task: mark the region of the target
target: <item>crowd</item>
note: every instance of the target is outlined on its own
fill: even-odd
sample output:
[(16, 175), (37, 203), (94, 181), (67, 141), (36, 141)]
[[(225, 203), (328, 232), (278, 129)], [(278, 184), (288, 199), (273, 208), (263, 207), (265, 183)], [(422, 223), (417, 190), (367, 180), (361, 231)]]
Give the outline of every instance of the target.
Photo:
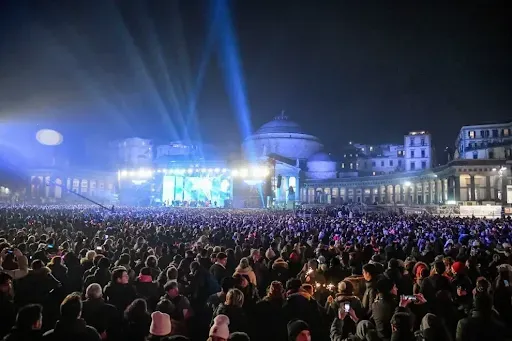
[(7, 340), (95, 340), (143, 341), (176, 340), (218, 341), (235, 340), (303, 341), (409, 341), (416, 340), (439, 341), (512, 340), (512, 253), (511, 249), (512, 223), (510, 219), (487, 220), (483, 219), (365, 213), (344, 210), (298, 215), (288, 212), (191, 208), (120, 208), (110, 211), (90, 206), (10, 206), (0, 208), (0, 338)]

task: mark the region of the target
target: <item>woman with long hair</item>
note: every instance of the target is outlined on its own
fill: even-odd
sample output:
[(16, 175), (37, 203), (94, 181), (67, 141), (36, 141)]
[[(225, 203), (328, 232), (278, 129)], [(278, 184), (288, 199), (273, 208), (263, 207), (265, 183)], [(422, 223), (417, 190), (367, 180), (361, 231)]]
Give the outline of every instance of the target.
[(230, 332), (248, 332), (248, 320), (244, 311), (242, 307), (244, 303), (244, 294), (238, 289), (230, 289), (227, 294), (225, 302), (220, 304), (215, 313), (214, 318), (219, 315), (226, 315), (229, 319), (230, 322), (229, 325)]
[(144, 341), (148, 335), (151, 323), (151, 317), (147, 309), (147, 305), (145, 299), (136, 299), (125, 309), (124, 314), (125, 334), (123, 339), (133, 341)]

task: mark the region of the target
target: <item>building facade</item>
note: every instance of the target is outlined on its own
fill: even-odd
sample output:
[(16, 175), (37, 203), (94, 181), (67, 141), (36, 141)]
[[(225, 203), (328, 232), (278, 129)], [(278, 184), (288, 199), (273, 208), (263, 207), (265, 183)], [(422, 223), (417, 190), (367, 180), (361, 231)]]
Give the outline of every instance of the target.
[(507, 123), (464, 126), (462, 127), (457, 137), (455, 145), (455, 159), (508, 159), (512, 158), (512, 122)]

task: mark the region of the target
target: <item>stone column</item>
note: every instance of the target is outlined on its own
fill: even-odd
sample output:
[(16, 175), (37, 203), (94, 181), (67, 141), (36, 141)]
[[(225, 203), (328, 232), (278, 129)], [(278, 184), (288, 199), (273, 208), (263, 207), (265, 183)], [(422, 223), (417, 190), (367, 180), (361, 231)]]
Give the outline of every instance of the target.
[(393, 185), (392, 190), (392, 203), (395, 204), (399, 201), (397, 200), (396, 199), (396, 185), (393, 184), (392, 187)]
[(445, 179), (441, 179), (441, 202), (445, 202), (446, 195), (445, 194), (446, 192)]
[(470, 175), (470, 199), (471, 201), (475, 201), (476, 199), (476, 190), (475, 177), (474, 175)]
[(491, 188), (491, 178), (490, 176), (486, 176), (486, 183), (485, 196), (485, 200), (493, 200)]
[(377, 203), (379, 203), (380, 204), (382, 200), (381, 201), (382, 191), (382, 187), (380, 184), (377, 189)]
[(454, 177), (454, 200), (456, 201), (460, 201), (460, 175), (459, 177), (458, 175)]
[(430, 199), (430, 204), (434, 204), (436, 201), (436, 184), (435, 180), (430, 182), (429, 181)]

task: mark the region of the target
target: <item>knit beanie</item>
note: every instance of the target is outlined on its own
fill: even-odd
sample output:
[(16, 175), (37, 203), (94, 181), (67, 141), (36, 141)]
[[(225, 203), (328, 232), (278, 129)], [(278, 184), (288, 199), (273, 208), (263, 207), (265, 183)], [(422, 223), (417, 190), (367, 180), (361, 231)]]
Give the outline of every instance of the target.
[(209, 335), (210, 337), (214, 336), (225, 339), (228, 339), (230, 335), (229, 328), (228, 326), (230, 321), (229, 320), (228, 316), (220, 314), (215, 317), (214, 322), (210, 330)]
[(172, 329), (171, 320), (168, 314), (157, 311), (151, 314), (152, 321), (150, 327), (150, 334), (156, 336), (166, 336), (170, 334)]
[(297, 336), (303, 331), (305, 330), (309, 330), (309, 327), (307, 323), (301, 320), (293, 320), (288, 323), (287, 328), (289, 341), (296, 341)]
[(455, 273), (459, 274), (464, 271), (465, 267), (465, 264), (462, 262), (455, 262), (452, 266), (452, 268)]

